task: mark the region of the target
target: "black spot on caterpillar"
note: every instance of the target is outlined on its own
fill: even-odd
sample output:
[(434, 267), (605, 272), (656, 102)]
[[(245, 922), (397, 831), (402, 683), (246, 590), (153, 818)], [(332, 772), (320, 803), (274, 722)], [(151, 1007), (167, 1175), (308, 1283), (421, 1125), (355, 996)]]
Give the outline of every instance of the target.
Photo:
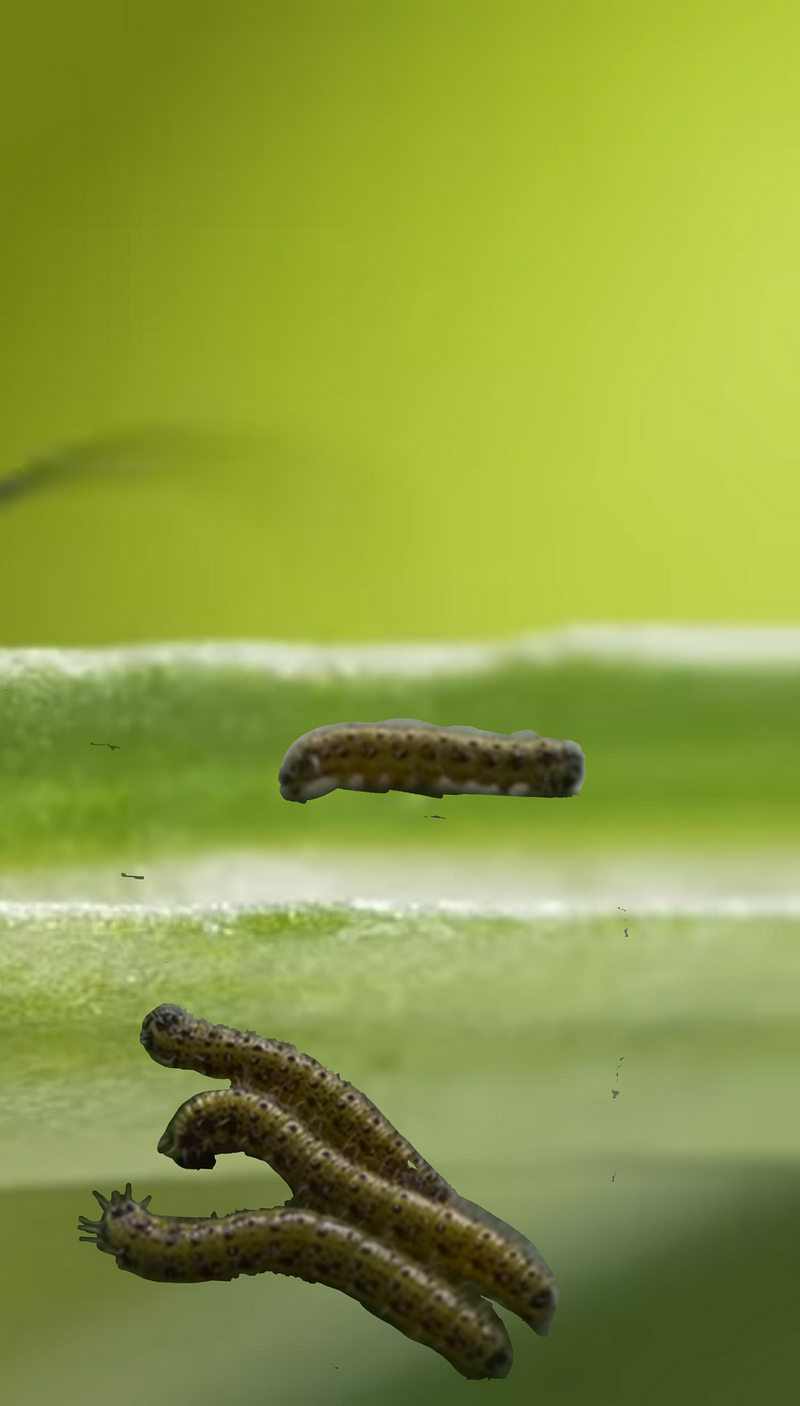
[(585, 758), (577, 743), (542, 737), (529, 730), (506, 735), (464, 726), (441, 727), (412, 719), (392, 719), (377, 723), (355, 722), (325, 725), (299, 737), (289, 748), (278, 772), (282, 798), (301, 803), (324, 796), (337, 788), (382, 793), (395, 790), (441, 800), (445, 795), (476, 794), (554, 798), (571, 796), (581, 789), (585, 775)]
[(197, 1218), (159, 1217), (148, 1211), (150, 1196), (140, 1203), (133, 1199), (130, 1183), (123, 1193), (113, 1191), (110, 1200), (94, 1191), (103, 1213), (99, 1222), (80, 1216), (81, 1240), (93, 1241), (101, 1251), (113, 1255), (119, 1268), (156, 1282), (191, 1283), (231, 1279), (270, 1271), (339, 1289), (413, 1340), (437, 1350), (467, 1379), (502, 1378), (509, 1373), (514, 1355), (504, 1325), (486, 1301), (395, 1248), (349, 1224), (315, 1211), (286, 1208), (236, 1212), (224, 1217)]

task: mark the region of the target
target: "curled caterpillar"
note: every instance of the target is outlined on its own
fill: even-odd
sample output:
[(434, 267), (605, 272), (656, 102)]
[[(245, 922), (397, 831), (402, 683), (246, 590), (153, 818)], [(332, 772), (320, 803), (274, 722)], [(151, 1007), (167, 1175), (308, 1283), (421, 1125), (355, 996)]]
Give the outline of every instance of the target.
[(93, 1241), (101, 1251), (113, 1255), (119, 1268), (157, 1282), (188, 1283), (224, 1280), (270, 1271), (338, 1289), (412, 1339), (437, 1351), (467, 1379), (504, 1378), (512, 1367), (513, 1351), (504, 1326), (489, 1304), (467, 1288), (455, 1284), (399, 1250), (349, 1224), (311, 1210), (284, 1208), (237, 1212), (224, 1217), (197, 1218), (159, 1217), (148, 1211), (150, 1196), (140, 1203), (133, 1199), (130, 1183), (123, 1193), (113, 1191), (110, 1200), (94, 1191), (103, 1213), (99, 1222), (80, 1216), (81, 1240)]
[(235, 1088), (201, 1093), (185, 1102), (172, 1119), (157, 1148), (183, 1168), (213, 1168), (216, 1154), (239, 1152), (266, 1162), (285, 1180), (294, 1194), (292, 1205), (331, 1214), (414, 1256), (415, 1260), (471, 1285), (520, 1317), (542, 1336), (546, 1336), (556, 1307), (558, 1290), (551, 1272), (532, 1244), (508, 1227), (504, 1233), (469, 1211), (454, 1191), (444, 1206), (398, 1184), (388, 1176), (368, 1170), (312, 1135), (302, 1121), (263, 1094)]
[(278, 773), (282, 798), (301, 803), (321, 797), (338, 788), (383, 793), (394, 790), (441, 800), (446, 795), (471, 794), (563, 798), (579, 792), (585, 777), (585, 758), (578, 743), (542, 737), (529, 729), (508, 735), (460, 725), (441, 727), (412, 719), (389, 719), (378, 723), (356, 722), (323, 725), (298, 738), (288, 749)]
[(175, 1005), (163, 1004), (144, 1018), (140, 1040), (150, 1057), (161, 1065), (194, 1071), (210, 1077), (230, 1080), (232, 1086), (269, 1093), (282, 1107), (302, 1118), (311, 1134), (326, 1141), (365, 1168), (391, 1178), (394, 1182), (434, 1199), (448, 1200), (453, 1189), (361, 1092), (309, 1056), (299, 1053), (295, 1046), (250, 1032), (241, 1032), (197, 1018)]

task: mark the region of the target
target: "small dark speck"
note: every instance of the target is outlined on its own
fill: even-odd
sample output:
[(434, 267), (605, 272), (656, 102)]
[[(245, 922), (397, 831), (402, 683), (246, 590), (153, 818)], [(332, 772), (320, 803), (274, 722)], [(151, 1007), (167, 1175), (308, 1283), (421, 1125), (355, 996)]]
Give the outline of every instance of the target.
[(144, 876), (132, 875), (127, 874), (121, 871), (121, 877), (126, 877), (143, 880)]
[(612, 1098), (616, 1098), (619, 1094), (620, 1090), (612, 1090)]
[(440, 819), (442, 820), (446, 818), (446, 817), (441, 816), (437, 815), (433, 815), (429, 816), (423, 816), (423, 818), (429, 818)]

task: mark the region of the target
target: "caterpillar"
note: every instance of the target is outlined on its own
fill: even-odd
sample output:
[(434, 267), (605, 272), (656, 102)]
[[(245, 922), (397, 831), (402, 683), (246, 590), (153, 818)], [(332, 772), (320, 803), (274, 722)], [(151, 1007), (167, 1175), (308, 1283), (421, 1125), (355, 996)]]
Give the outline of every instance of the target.
[(201, 1093), (186, 1101), (171, 1120), (157, 1147), (184, 1169), (214, 1168), (216, 1154), (239, 1152), (265, 1161), (285, 1180), (295, 1195), (292, 1204), (332, 1214), (413, 1255), (415, 1259), (472, 1285), (546, 1336), (556, 1307), (557, 1291), (553, 1276), (533, 1245), (511, 1229), (505, 1234), (469, 1212), (452, 1189), (449, 1204), (439, 1204), (351, 1160), (313, 1136), (296, 1115), (262, 1094), (235, 1088)]
[(153, 1060), (161, 1065), (195, 1071), (213, 1078), (230, 1079), (232, 1086), (269, 1093), (280, 1105), (304, 1120), (310, 1133), (343, 1152), (366, 1169), (392, 1178), (396, 1183), (434, 1199), (448, 1200), (453, 1189), (361, 1092), (309, 1056), (298, 1052), (296, 1046), (249, 1032), (241, 1032), (197, 1018), (175, 1005), (163, 1004), (145, 1016), (139, 1040)]
[(151, 1198), (136, 1202), (129, 1183), (124, 1193), (113, 1191), (110, 1199), (93, 1192), (103, 1212), (99, 1222), (79, 1216), (80, 1239), (115, 1257), (118, 1268), (156, 1282), (191, 1283), (231, 1279), (268, 1271), (339, 1289), (413, 1340), (434, 1349), (468, 1379), (505, 1378), (512, 1365), (513, 1351), (504, 1325), (486, 1301), (391, 1246), (353, 1226), (317, 1211), (288, 1208), (235, 1212), (224, 1217), (190, 1218), (156, 1216), (147, 1209)]
[(384, 793), (394, 790), (441, 800), (445, 795), (476, 794), (527, 797), (570, 797), (580, 790), (585, 776), (585, 758), (577, 742), (543, 737), (529, 729), (506, 735), (463, 725), (441, 727), (414, 719), (391, 719), (376, 723), (354, 722), (325, 725), (306, 733), (289, 746), (279, 770), (280, 793), (285, 800), (304, 803), (339, 789)]

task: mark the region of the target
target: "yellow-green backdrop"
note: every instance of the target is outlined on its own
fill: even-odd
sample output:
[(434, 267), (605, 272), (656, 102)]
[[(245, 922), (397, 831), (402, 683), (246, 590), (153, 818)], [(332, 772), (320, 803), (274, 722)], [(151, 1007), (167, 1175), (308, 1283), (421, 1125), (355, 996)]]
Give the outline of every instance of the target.
[(0, 58), (0, 296), (3, 367), (0, 383), (0, 475), (43, 453), (170, 426), (264, 440), (254, 455), (221, 450), (190, 508), (182, 475), (144, 502), (131, 485), (108, 497), (97, 483), (0, 512), (0, 637), (5, 643), (76, 642), (215, 633), (317, 638), (492, 635), (575, 618), (787, 619), (798, 613), (800, 582), (793, 566), (800, 430), (796, 410), (800, 213), (796, 168), (800, 123), (799, 12), (783, 0), (602, 0), (494, 0), (294, 0), (190, 0), (43, 0), (6, 6)]
[[(794, 621), (800, 614), (796, 553), (800, 10), (789, 0), (370, 0), (6, 0), (0, 29), (0, 647), (241, 636), (314, 640), (494, 638), (577, 620)], [(156, 1141), (176, 1105), (204, 1081), (152, 1066), (137, 1043), (142, 1016), (165, 999), (214, 1020), (291, 1040), (362, 1087), (460, 1190), (534, 1237), (560, 1277), (563, 1297), (547, 1344), (512, 1322), (516, 1365), (492, 1395), (550, 1406), (737, 1406), (789, 1399), (796, 1380), (798, 902), (753, 916), (639, 914), (628, 899), (622, 864), (617, 913), (547, 923), (353, 910), (200, 914), (0, 908), (0, 1394), (16, 1406), (155, 1406), (460, 1403), (477, 1388), (339, 1295), (274, 1276), (187, 1289), (138, 1281), (77, 1240), (76, 1217), (129, 1178), (166, 1213), (203, 1214), (285, 1197), (277, 1178), (228, 1164), (193, 1178), (156, 1156)], [(276, 685), (271, 677), (149, 669), (86, 679), (16, 667), (7, 653), (0, 661), (0, 869), (28, 868), (90, 861), (128, 900), (120, 870), (234, 845), (433, 847), (542, 855), (546, 845), (718, 845), (783, 857), (800, 831), (795, 764), (798, 678), (592, 669), (498, 671), (487, 680)], [(292, 736), (333, 718), (403, 716), (575, 736), (588, 752), (585, 792), (571, 803), (458, 798), (433, 836), (408, 798), (342, 794), (290, 808), (277, 795), (274, 772)]]

